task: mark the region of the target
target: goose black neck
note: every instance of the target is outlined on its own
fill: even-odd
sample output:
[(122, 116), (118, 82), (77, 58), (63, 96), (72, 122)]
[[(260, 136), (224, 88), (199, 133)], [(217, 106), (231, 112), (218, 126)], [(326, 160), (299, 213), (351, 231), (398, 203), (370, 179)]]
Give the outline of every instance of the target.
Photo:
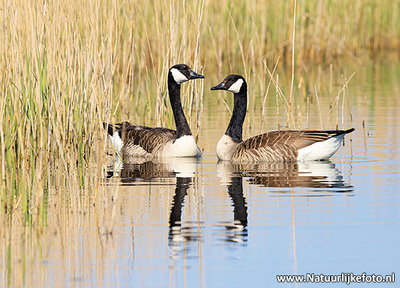
[(247, 107), (247, 87), (243, 87), (239, 92), (234, 94), (234, 106), (232, 116), (229, 124), (225, 134), (231, 137), (233, 141), (238, 143), (242, 142), (242, 131), (243, 123), (245, 118)]
[(169, 71), (168, 80), (168, 86), (170, 101), (175, 121), (176, 127), (176, 137), (179, 138), (186, 135), (192, 135), (191, 131), (186, 118), (184, 114), (181, 102), (180, 93), (180, 85), (176, 83), (172, 75)]

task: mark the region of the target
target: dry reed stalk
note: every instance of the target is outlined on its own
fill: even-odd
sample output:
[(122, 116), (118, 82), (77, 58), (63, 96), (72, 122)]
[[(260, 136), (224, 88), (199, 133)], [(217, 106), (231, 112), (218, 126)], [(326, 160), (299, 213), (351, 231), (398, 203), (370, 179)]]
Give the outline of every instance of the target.
[[(287, 128), (289, 126), (288, 124), (291, 123), (291, 125), (295, 126), (294, 119), (292, 112), (290, 111), (288, 99), (287, 101), (286, 97), (279, 86), (278, 81), (279, 78), (276, 79), (278, 80), (275, 80), (272, 73), (269, 69), (267, 65), (265, 65), (265, 69), (266, 68), (270, 78), (275, 87), (277, 93), (283, 101), (286, 114), (287, 118), (287, 125), (286, 124)], [(277, 100), (277, 104), (278, 106), (278, 102)]]
[(318, 111), (320, 122), (320, 128), (322, 131), (323, 127), (322, 116), (320, 105), (318, 93), (317, 87), (315, 85), (315, 92), (318, 109)]
[[(329, 113), (331, 114), (333, 110), (334, 106), (336, 106), (336, 112), (337, 110), (336, 117), (336, 127), (338, 127), (339, 121), (339, 115), (338, 111), (339, 107), (340, 96), (343, 92), (348, 86), (348, 84), (351, 80), (355, 74), (357, 72), (353, 72), (349, 78), (350, 79), (345, 79), (344, 83), (343, 84), (338, 91), (336, 96), (333, 100), (333, 101), (330, 105)], [(345, 109), (344, 108), (344, 97), (343, 95), (342, 105), (342, 109)], [(342, 125), (344, 121), (344, 120), (342, 117)], [(343, 114), (343, 110), (342, 111)]]
[[(294, 77), (295, 73), (295, 44), (296, 24), (296, 15), (297, 1), (295, 0), (293, 2), (293, 17), (291, 29), (292, 30), (291, 49), (292, 51), (291, 56), (292, 54), (291, 63), (291, 80), (289, 96), (289, 101), (288, 114), (290, 115), (292, 110), (293, 94)], [(287, 121), (286, 126), (289, 126), (289, 118), (287, 118)]]
[[(268, 84), (264, 94), (264, 97), (262, 107), (262, 116), (266, 115), (265, 114), (265, 110), (266, 102), (270, 87), (272, 80), (271, 78), (273, 78), (277, 67), (279, 62), (279, 57), (276, 62), (272, 72), (272, 76), (268, 82)], [(264, 60), (264, 65), (266, 65), (265, 61)]]

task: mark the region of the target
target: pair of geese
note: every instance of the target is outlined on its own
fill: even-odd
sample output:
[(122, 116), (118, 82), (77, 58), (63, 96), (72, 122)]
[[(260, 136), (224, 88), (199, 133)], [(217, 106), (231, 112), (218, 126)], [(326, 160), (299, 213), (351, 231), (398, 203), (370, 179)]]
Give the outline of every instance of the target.
[[(243, 162), (271, 161), (324, 160), (332, 156), (340, 147), (345, 134), (351, 133), (355, 129), (341, 130), (298, 130), (274, 131), (252, 137), (243, 142), (242, 135), (242, 129), (247, 107), (247, 84), (244, 77), (233, 74), (228, 76), (219, 84), (211, 88), (211, 90), (226, 90), (234, 93), (234, 106), (232, 115), (226, 131), (217, 144), (216, 152), (219, 159)], [(168, 90), (176, 127), (176, 130), (133, 125), (128, 122), (113, 124), (103, 123), (104, 129), (106, 129), (117, 152), (126, 163), (131, 158), (198, 157), (202, 155), (193, 137), (181, 105), (180, 90), (181, 84), (189, 80), (203, 78), (205, 77), (197, 73), (184, 64), (179, 64), (171, 67), (168, 74)]]

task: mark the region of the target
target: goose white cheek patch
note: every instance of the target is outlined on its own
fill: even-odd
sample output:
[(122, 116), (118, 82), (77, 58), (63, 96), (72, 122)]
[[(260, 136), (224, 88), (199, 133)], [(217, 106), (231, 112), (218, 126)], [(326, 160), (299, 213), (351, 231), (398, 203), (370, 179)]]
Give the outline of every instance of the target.
[(172, 68), (171, 71), (172, 75), (174, 79), (177, 84), (180, 84), (184, 82), (189, 80), (188, 78), (177, 69), (176, 68)]
[(243, 79), (239, 79), (233, 84), (232, 84), (228, 90), (229, 91), (234, 93), (238, 93), (239, 92), (241, 88), (243, 83)]

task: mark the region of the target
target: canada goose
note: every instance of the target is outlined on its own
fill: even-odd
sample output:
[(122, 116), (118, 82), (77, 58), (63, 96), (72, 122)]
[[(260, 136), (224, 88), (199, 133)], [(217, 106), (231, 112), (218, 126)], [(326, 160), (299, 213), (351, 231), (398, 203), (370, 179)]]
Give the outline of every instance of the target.
[(220, 160), (229, 160), (241, 162), (268, 161), (318, 160), (329, 159), (340, 147), (345, 134), (352, 132), (354, 128), (346, 130), (298, 130), (276, 131), (270, 132), (252, 137), (243, 142), (242, 137), (242, 129), (247, 107), (247, 84), (244, 78), (240, 75), (229, 75), (219, 84), (211, 88), (211, 90), (226, 90), (234, 93), (234, 106), (232, 116), (226, 132), (221, 138), (217, 145), (216, 151), (217, 155)]
[(170, 68), (168, 74), (168, 87), (169, 95), (177, 131), (165, 128), (154, 128), (143, 126), (132, 125), (127, 122), (116, 124), (103, 123), (104, 128), (108, 133), (112, 143), (124, 161), (125, 163), (130, 158), (143, 157), (147, 158), (158, 157), (197, 157), (201, 156), (201, 151), (197, 146), (190, 129), (182, 108), (180, 96), (180, 86), (182, 83), (193, 79), (204, 78), (204, 76), (197, 73), (190, 69), (190, 67), (184, 64), (177, 64)]

